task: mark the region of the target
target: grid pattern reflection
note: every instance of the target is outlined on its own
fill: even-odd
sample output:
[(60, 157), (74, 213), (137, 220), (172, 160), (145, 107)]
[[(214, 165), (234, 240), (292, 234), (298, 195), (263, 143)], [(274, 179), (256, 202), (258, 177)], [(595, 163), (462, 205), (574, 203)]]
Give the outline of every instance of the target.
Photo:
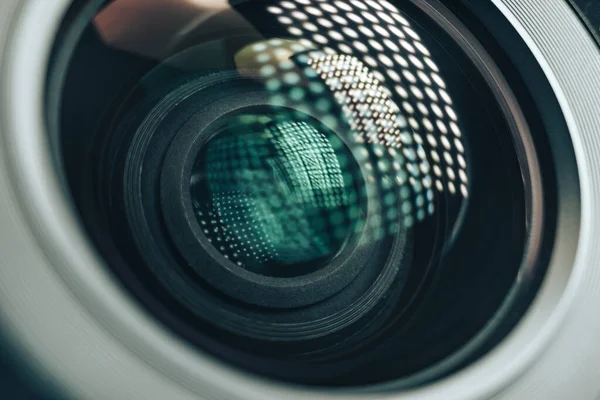
[(227, 133), (209, 142), (203, 159), (205, 187), (201, 186), (194, 189), (201, 193), (206, 190), (210, 198), (210, 207), (206, 208), (204, 203), (195, 203), (201, 225), (210, 242), (226, 257), (240, 266), (257, 273), (275, 276), (288, 276), (303, 268), (283, 269), (270, 269), (269, 265), (300, 264), (326, 258), (337, 252), (352, 229), (360, 230), (356, 220), (360, 212), (356, 202), (357, 196), (350, 181), (344, 179), (342, 167), (349, 163), (349, 157), (343, 153), (343, 143), (335, 136), (330, 136), (305, 121), (294, 122), (280, 114), (275, 120), (265, 116), (244, 115), (228, 123)]

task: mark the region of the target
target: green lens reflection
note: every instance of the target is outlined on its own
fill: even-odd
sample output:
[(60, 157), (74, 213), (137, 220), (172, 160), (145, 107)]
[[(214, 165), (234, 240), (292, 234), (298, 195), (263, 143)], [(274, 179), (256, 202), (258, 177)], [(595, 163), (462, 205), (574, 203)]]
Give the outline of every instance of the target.
[(308, 119), (299, 119), (279, 110), (272, 114), (245, 114), (234, 117), (208, 142), (198, 159), (193, 177), (192, 193), (199, 221), (212, 244), (226, 257), (242, 267), (259, 274), (280, 277), (301, 276), (315, 271), (325, 266), (341, 251), (349, 236), (360, 229), (359, 218), (361, 211), (357, 203), (356, 181), (344, 179), (344, 171), (355, 161), (350, 151), (335, 134), (319, 124)]

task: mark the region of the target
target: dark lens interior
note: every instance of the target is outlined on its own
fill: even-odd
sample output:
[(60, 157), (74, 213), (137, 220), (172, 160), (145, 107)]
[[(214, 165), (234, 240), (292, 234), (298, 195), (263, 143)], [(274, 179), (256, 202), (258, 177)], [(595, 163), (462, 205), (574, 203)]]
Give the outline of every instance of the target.
[(508, 82), (452, 13), (439, 5), (421, 8), (423, 2), (353, 1), (211, 1), (117, 0), (106, 2), (78, 2), (67, 16), (61, 33), (72, 46), (56, 45), (48, 87), (62, 88), (48, 93), (49, 120), (67, 185), (89, 234), (118, 282), (172, 333), (236, 367), (274, 379), (309, 385), (357, 387), (394, 381), (407, 388), (458, 370), (497, 344), (525, 312), (544, 273), (547, 257), (540, 256), (542, 246), (553, 241), (553, 215), (548, 210), (544, 183), (553, 181), (552, 169), (541, 169), (528, 126), (538, 127), (534, 110), (523, 111)]

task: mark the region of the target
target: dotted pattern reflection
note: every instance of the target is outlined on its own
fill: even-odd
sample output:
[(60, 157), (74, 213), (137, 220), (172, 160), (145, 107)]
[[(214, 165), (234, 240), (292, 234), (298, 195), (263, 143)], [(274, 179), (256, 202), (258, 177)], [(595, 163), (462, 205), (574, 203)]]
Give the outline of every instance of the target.
[[(400, 108), (392, 101), (391, 94), (365, 65), (352, 56), (342, 55), (328, 55), (312, 52), (308, 63), (317, 73), (333, 94), (353, 133), (352, 141), (357, 157), (361, 158), (366, 169), (367, 181), (371, 184), (383, 184), (388, 179), (393, 178), (391, 188), (400, 189), (400, 193), (412, 189), (416, 197), (414, 206), (407, 198), (400, 198), (385, 202), (384, 206), (386, 214), (399, 204), (402, 208), (405, 226), (410, 227), (414, 223), (413, 210), (419, 220), (423, 220), (427, 212), (432, 215), (434, 209), (431, 190), (432, 181), (429, 175), (430, 168), (420, 136), (416, 133), (412, 136), (406, 120), (400, 113)], [(373, 204), (374, 198), (368, 199)]]
[[(271, 96), (271, 104), (299, 111), (286, 124), (267, 129), (269, 151), (262, 137), (230, 140), (209, 152), (207, 181), (213, 197), (213, 208), (202, 222), (220, 250), (238, 264), (252, 270), (269, 263), (309, 263), (335, 254), (350, 229), (360, 232), (367, 241), (376, 241), (410, 227), (435, 213), (434, 191), (468, 197), (467, 162), (457, 115), (440, 70), (419, 35), (397, 8), (387, 1), (336, 1), (294, 0), (267, 6), (267, 10), (288, 32), (289, 38), (274, 38), (252, 44), (236, 56), (239, 69), (257, 70)], [(316, 140), (320, 134), (304, 122), (310, 115), (339, 134), (339, 146), (333, 146), (331, 139)], [(353, 169), (341, 151), (342, 146), (349, 150), (359, 166)], [(360, 205), (368, 204), (368, 214), (362, 226)], [(363, 191), (353, 187), (360, 175), (366, 185)], [(226, 146), (237, 146), (234, 154)], [(273, 151), (281, 156), (268, 156)]]
[[(276, 6), (268, 6), (267, 11), (276, 17), (279, 23), (285, 25), (290, 35), (299, 38), (299, 42), (307, 48), (318, 48), (328, 55), (346, 54), (359, 60), (371, 69), (370, 74), (378, 80), (383, 87), (391, 88), (417, 144), (424, 144), (427, 149), (427, 158), (430, 162), (433, 183), (438, 190), (468, 196), (467, 162), (457, 115), (452, 107), (453, 102), (439, 68), (433, 60), (431, 54), (409, 22), (394, 5), (385, 0), (353, 1), (296, 0), (292, 1), (282, 1)], [(387, 125), (379, 126), (379, 134), (387, 135)], [(363, 132), (364, 136), (371, 137), (373, 132)], [(277, 65), (270, 65), (274, 70)]]

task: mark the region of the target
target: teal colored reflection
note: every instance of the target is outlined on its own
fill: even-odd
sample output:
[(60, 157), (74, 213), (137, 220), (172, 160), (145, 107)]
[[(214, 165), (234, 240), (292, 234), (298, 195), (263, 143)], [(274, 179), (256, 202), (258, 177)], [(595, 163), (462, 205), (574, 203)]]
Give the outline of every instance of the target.
[(292, 117), (246, 114), (232, 119), (206, 146), (197, 163), (194, 178), (193, 193), (199, 219), (207, 237), (221, 253), (242, 267), (263, 275), (283, 277), (298, 276), (310, 273), (323, 267), (340, 252), (351, 233), (355, 232), (357, 206), (352, 204), (354, 188), (344, 180), (343, 170), (350, 162), (351, 153), (336, 136), (325, 128), (304, 120)]

